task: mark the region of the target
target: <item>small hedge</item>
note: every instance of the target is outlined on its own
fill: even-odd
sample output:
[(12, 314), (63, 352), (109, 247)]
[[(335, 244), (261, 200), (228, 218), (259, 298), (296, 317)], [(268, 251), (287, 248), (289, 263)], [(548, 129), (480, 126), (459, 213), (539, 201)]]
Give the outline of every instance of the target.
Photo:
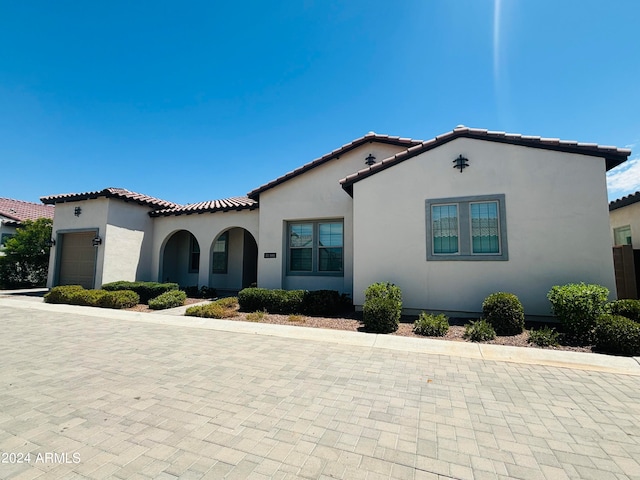
[(288, 290), (257, 288), (246, 288), (239, 292), (238, 299), (240, 310), (246, 312), (250, 312), (266, 310), (270, 313), (279, 314), (301, 313), (302, 309), (302, 304), (305, 294), (305, 290)]
[(511, 293), (500, 292), (489, 295), (482, 304), (483, 314), (484, 318), (492, 325), (497, 335), (516, 335), (523, 332), (525, 324), (524, 310), (522, 305), (517, 296)]
[(495, 330), (490, 323), (483, 319), (476, 321), (472, 321), (468, 324), (465, 325), (464, 338), (470, 340), (474, 342), (478, 342), (492, 340), (495, 338), (496, 334)]
[[(300, 313), (311, 316), (334, 316), (343, 311), (347, 310), (351, 305), (350, 298), (346, 295), (341, 295), (337, 290), (316, 290), (314, 291), (306, 291), (303, 297)], [(291, 313), (298, 313), (296, 312), (288, 312)]]
[(216, 289), (214, 288), (203, 285), (199, 289), (197, 285), (193, 286), (181, 287), (181, 290), (184, 290), (186, 294), (189, 298), (199, 298), (208, 299), (216, 297), (217, 293)]
[(422, 312), (414, 323), (413, 330), (418, 335), (442, 337), (446, 335), (449, 329), (449, 324), (447, 316), (443, 314), (435, 315)]
[(141, 303), (148, 304), (149, 300), (157, 297), (163, 293), (174, 290), (178, 290), (179, 287), (177, 283), (140, 282), (121, 281), (117, 281), (102, 285), (102, 289), (107, 291), (126, 290), (130, 290), (135, 292), (139, 295)]
[(238, 303), (236, 297), (228, 297), (230, 298), (225, 298), (203, 305), (198, 305), (188, 308), (185, 314), (186, 316), (190, 316), (219, 319), (237, 316), (235, 309)]
[(537, 330), (530, 330), (528, 342), (536, 345), (542, 347), (556, 346), (559, 342), (559, 333), (555, 329), (548, 326), (545, 326)]
[(178, 307), (184, 305), (187, 295), (184, 291), (178, 290), (172, 290), (161, 294), (154, 298), (149, 300), (148, 305), (151, 309), (158, 310), (173, 308)]
[(605, 352), (630, 356), (640, 356), (640, 324), (623, 316), (617, 315), (606, 314), (601, 316), (597, 319), (594, 337), (596, 349)]
[(50, 292), (45, 295), (44, 299), (46, 303), (69, 304), (76, 305), (118, 309), (133, 307), (139, 303), (139, 297), (135, 292), (127, 290), (110, 291), (100, 290), (86, 290), (80, 286), (74, 285), (72, 286), (61, 286), (52, 288)]
[(599, 285), (579, 283), (552, 287), (547, 296), (551, 303), (553, 312), (559, 319), (567, 334), (580, 343), (586, 344), (591, 341), (594, 327), (599, 316), (604, 313), (609, 290), (605, 287)]
[(619, 315), (628, 318), (637, 322), (640, 322), (640, 300), (630, 299), (621, 299), (610, 303), (608, 306), (609, 312), (614, 315)]
[(402, 308), (402, 296), (400, 288), (393, 284), (388, 283), (376, 283), (369, 286), (365, 291), (365, 301), (363, 307), (363, 322), (366, 329), (371, 332), (380, 333), (390, 333), (394, 332), (398, 329)]

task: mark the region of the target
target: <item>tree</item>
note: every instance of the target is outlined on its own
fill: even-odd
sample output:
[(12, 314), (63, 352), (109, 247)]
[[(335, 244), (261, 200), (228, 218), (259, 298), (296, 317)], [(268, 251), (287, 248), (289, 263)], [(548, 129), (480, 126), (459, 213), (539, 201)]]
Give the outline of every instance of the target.
[(50, 249), (47, 245), (47, 241), (52, 237), (52, 219), (41, 218), (34, 221), (28, 220), (24, 221), (17, 229), (15, 236), (6, 241), (4, 252), (5, 256), (0, 256), (0, 288), (18, 288), (40, 286), (46, 285)]

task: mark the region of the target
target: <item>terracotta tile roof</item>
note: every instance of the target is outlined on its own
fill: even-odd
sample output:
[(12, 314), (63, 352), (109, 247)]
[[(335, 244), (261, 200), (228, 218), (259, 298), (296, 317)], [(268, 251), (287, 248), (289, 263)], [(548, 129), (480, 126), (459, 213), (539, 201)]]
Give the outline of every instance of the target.
[(171, 208), (180, 206), (180, 205), (167, 201), (130, 191), (126, 189), (109, 187), (99, 191), (64, 194), (41, 197), (41, 201), (46, 204), (52, 204), (78, 201), (102, 197), (111, 198), (116, 198), (137, 203), (141, 205), (158, 208)]
[(343, 154), (368, 142), (376, 142), (408, 147), (416, 145), (420, 145), (423, 141), (407, 138), (377, 134), (373, 132), (369, 133), (356, 139), (351, 142), (320, 157), (274, 180), (255, 189), (248, 193), (248, 197), (257, 200), (260, 193), (276, 186), (312, 169), (325, 163), (330, 160)]
[(348, 193), (352, 195), (352, 185), (357, 182), (389, 167), (458, 138), (468, 138), (559, 151), (602, 157), (606, 159), (606, 169), (609, 170), (625, 161), (631, 153), (631, 149), (623, 149), (612, 146), (601, 146), (594, 143), (582, 143), (575, 141), (568, 141), (555, 138), (546, 138), (535, 136), (531, 136), (458, 126), (454, 130), (447, 132), (432, 139), (411, 147), (406, 150), (340, 180), (341, 185)]
[(611, 211), (630, 205), (635, 203), (640, 202), (640, 191), (630, 194), (619, 199), (613, 201), (609, 203), (609, 211)]
[(252, 210), (258, 208), (258, 202), (247, 197), (231, 197), (231, 198), (209, 201), (163, 209), (150, 212), (150, 216), (154, 217), (163, 216), (200, 214), (210, 212), (221, 212), (245, 210), (246, 209)]
[(39, 218), (48, 218), (53, 219), (54, 215), (54, 207), (46, 205), (33, 203), (24, 201), (0, 197), (0, 215), (9, 219), (10, 220), (5, 222), (8, 224), (17, 225), (26, 220), (35, 220)]

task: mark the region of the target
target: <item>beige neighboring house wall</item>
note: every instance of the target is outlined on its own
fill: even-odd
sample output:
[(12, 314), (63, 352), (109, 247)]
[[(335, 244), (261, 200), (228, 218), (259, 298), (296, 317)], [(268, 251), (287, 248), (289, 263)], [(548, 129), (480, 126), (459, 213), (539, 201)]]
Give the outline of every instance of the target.
[(609, 208), (610, 232), (612, 244), (616, 244), (614, 232), (619, 228), (629, 226), (631, 231), (632, 248), (636, 249), (640, 249), (640, 191), (636, 193), (610, 203)]
[[(392, 281), (402, 289), (404, 305), (407, 309), (479, 313), (484, 298), (492, 292), (505, 291), (514, 293), (520, 298), (528, 315), (547, 315), (551, 313), (546, 294), (553, 285), (582, 281), (601, 284), (615, 292), (612, 256), (610, 248), (604, 159), (595, 157), (464, 138), (459, 138), (353, 184), (354, 212), (354, 302), (361, 306), (364, 300), (363, 291), (371, 282)], [(431, 231), (426, 219), (426, 200), (452, 199), (471, 196), (480, 199), (503, 194), (506, 213), (506, 235), (509, 261), (485, 260), (427, 260), (427, 238)], [(460, 155), (467, 158), (469, 166), (460, 172), (451, 162)]]

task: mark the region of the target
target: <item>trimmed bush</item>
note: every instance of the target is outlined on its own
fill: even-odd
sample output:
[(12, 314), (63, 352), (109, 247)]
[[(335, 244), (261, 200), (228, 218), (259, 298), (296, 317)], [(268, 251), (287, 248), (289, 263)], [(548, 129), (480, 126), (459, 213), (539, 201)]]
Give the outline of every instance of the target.
[(490, 295), (485, 299), (482, 305), (483, 313), (484, 318), (492, 325), (497, 335), (516, 335), (522, 333), (525, 323), (524, 310), (522, 305), (517, 296), (510, 293), (498, 292)]
[(531, 330), (529, 333), (529, 337), (528, 342), (537, 345), (541, 347), (545, 347), (558, 345), (559, 341), (559, 333), (555, 329), (548, 326), (545, 326), (537, 330)]
[(70, 304), (70, 299), (74, 294), (85, 289), (79, 285), (68, 285), (66, 286), (57, 286), (52, 288), (44, 297), (45, 303), (60, 304)]
[(167, 291), (178, 290), (179, 287), (177, 283), (140, 282), (121, 281), (117, 281), (102, 285), (102, 289), (107, 291), (128, 290), (134, 291), (139, 295), (141, 303), (147, 304), (150, 299), (154, 298)]
[(553, 312), (559, 319), (567, 334), (580, 343), (590, 343), (592, 334), (597, 319), (604, 311), (609, 291), (606, 287), (598, 285), (581, 283), (552, 287), (547, 296), (551, 303)]
[(443, 314), (433, 315), (422, 312), (414, 323), (413, 330), (416, 334), (427, 336), (436, 336), (441, 337), (447, 334), (449, 328), (449, 324), (447, 316)]
[(178, 290), (172, 290), (163, 293), (156, 297), (148, 301), (149, 308), (156, 310), (167, 309), (177, 307), (184, 305), (187, 295), (184, 291)]
[(84, 290), (84, 289), (72, 293), (69, 303), (73, 305), (87, 306), (91, 306), (95, 307), (99, 306), (101, 301), (108, 293), (107, 291), (103, 290), (94, 290), (96, 289)]
[(229, 298), (225, 298), (203, 305), (198, 305), (188, 308), (185, 314), (187, 316), (192, 316), (218, 319), (234, 317), (238, 315), (235, 309), (236, 304), (234, 296)]
[(301, 313), (312, 316), (335, 316), (340, 312), (346, 310), (350, 304), (350, 298), (345, 295), (341, 295), (337, 290), (317, 290), (313, 291), (306, 291), (304, 295), (301, 307)]
[(398, 329), (402, 308), (402, 296), (400, 288), (393, 284), (388, 283), (376, 283), (369, 286), (365, 291), (365, 301), (363, 307), (363, 321), (365, 328), (369, 331), (379, 333), (389, 333), (394, 332)]
[(216, 289), (203, 285), (199, 289), (197, 285), (195, 286), (182, 287), (181, 290), (184, 290), (188, 298), (214, 298), (217, 294)]
[(486, 341), (494, 339), (496, 335), (495, 331), (491, 324), (482, 318), (481, 320), (476, 321), (472, 321), (468, 324), (465, 325), (464, 338), (476, 342)]
[(98, 299), (98, 306), (103, 308), (120, 309), (133, 307), (141, 302), (138, 294), (129, 290), (117, 290), (119, 291), (105, 292), (106, 294)]
[(594, 336), (596, 349), (610, 353), (631, 356), (640, 356), (640, 324), (628, 318), (618, 315), (605, 314), (599, 317), (596, 322), (596, 326)]
[(610, 313), (614, 315), (620, 315), (640, 323), (640, 300), (630, 299), (622, 299), (611, 302), (608, 306)]
[(265, 310), (270, 313), (279, 314), (285, 314), (300, 313), (302, 310), (302, 304), (305, 294), (305, 290), (288, 290), (255, 288), (246, 288), (239, 292), (238, 297), (239, 306), (241, 311), (252, 312), (259, 310)]

